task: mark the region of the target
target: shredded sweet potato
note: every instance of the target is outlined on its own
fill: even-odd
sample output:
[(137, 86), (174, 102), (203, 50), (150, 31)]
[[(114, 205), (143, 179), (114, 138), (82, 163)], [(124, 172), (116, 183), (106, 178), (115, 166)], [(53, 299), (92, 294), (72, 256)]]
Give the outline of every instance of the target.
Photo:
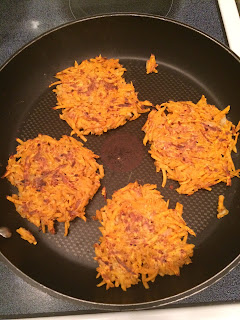
[(150, 58), (151, 59), (147, 60), (146, 65), (146, 72), (147, 74), (151, 73), (155, 72), (153, 73), (158, 73), (158, 70), (156, 69), (158, 66), (158, 64), (156, 62), (155, 55), (151, 54)]
[(239, 176), (240, 169), (236, 170), (231, 155), (232, 151), (236, 152), (236, 145), (239, 133), (240, 121), (236, 128), (234, 124), (226, 119), (226, 114), (230, 111), (230, 106), (221, 111), (214, 106), (208, 104), (204, 95), (196, 105), (190, 101), (175, 102), (171, 101), (160, 106), (156, 106), (157, 110), (154, 110), (149, 114), (148, 119), (143, 128), (146, 134), (143, 142), (145, 146), (149, 140), (151, 144), (150, 153), (155, 162), (157, 173), (162, 169), (163, 177), (163, 181), (162, 186), (165, 186), (167, 178), (178, 181), (181, 186), (176, 190), (181, 194), (186, 194), (190, 195), (202, 188), (210, 191), (212, 186), (220, 182), (225, 182), (229, 187), (231, 184), (231, 179), (235, 176)]
[(105, 202), (107, 200), (107, 196), (106, 187), (103, 187), (101, 193), (104, 198)]
[(123, 75), (126, 70), (120, 63), (118, 59), (107, 59), (100, 56), (93, 59), (83, 61), (79, 66), (76, 61), (74, 66), (66, 69), (56, 74), (56, 78), (60, 80), (52, 85), (58, 84), (54, 90), (57, 96), (57, 105), (54, 109), (63, 109), (60, 118), (66, 121), (72, 129), (72, 134), (77, 134), (82, 140), (86, 141), (85, 135), (91, 134), (100, 135), (108, 130), (116, 128), (125, 124), (129, 120), (136, 120), (141, 114), (150, 110), (144, 107), (153, 105), (148, 101), (139, 101), (134, 87), (132, 83), (126, 83)]
[(178, 202), (175, 209), (168, 209), (169, 201), (165, 202), (162, 198), (160, 192), (156, 190), (156, 185), (146, 184), (142, 186), (136, 182), (130, 184), (114, 193), (111, 200), (107, 199), (107, 204), (95, 214), (103, 226), (99, 228), (103, 235), (100, 239), (100, 244), (95, 244), (95, 251), (96, 255), (95, 259), (99, 264), (97, 277), (101, 276), (103, 280), (98, 286), (106, 285), (106, 289), (120, 286), (124, 290), (136, 284), (140, 281), (139, 277), (142, 277), (142, 281), (145, 288), (149, 288), (148, 281), (153, 282), (158, 274), (162, 276), (167, 275), (180, 275), (180, 267), (191, 262), (194, 245), (187, 243), (188, 233), (195, 235), (194, 231), (188, 227), (182, 217), (183, 206)]
[(223, 217), (229, 213), (229, 209), (228, 211), (224, 205), (224, 198), (226, 198), (222, 195), (219, 195), (218, 206), (218, 211), (217, 218), (219, 219)]
[(19, 228), (15, 231), (18, 233), (19, 233), (22, 239), (27, 241), (31, 244), (32, 244), (36, 245), (37, 243), (37, 242), (35, 238), (30, 231), (29, 231), (22, 227)]
[(92, 152), (81, 145), (83, 144), (71, 137), (64, 136), (59, 140), (54, 139), (46, 135), (40, 135), (34, 139), (31, 139), (24, 142), (17, 138), (19, 145), (17, 148), (17, 153), (10, 157), (5, 175), (4, 175), (12, 184), (18, 188), (18, 193), (11, 196), (7, 196), (7, 199), (15, 204), (16, 209), (22, 217), (27, 219), (45, 232), (45, 225), (51, 233), (55, 233), (54, 225), (54, 221), (65, 222), (65, 235), (67, 235), (70, 222), (77, 217), (82, 218), (85, 222), (85, 208), (89, 201), (97, 191), (100, 186), (100, 180), (104, 175), (103, 167), (97, 163), (95, 159), (99, 157)]

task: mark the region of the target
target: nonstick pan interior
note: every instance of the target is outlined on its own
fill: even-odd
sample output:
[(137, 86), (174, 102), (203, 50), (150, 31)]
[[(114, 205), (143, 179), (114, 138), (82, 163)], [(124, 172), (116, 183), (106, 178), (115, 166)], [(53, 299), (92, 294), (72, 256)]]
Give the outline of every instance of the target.
[[(106, 291), (104, 287), (97, 288), (96, 269), (97, 264), (93, 261), (94, 253), (93, 244), (98, 241), (100, 224), (90, 218), (106, 203), (100, 189), (88, 206), (86, 212), (87, 222), (77, 219), (71, 223), (69, 236), (64, 238), (64, 225), (56, 224), (57, 235), (44, 234), (17, 214), (14, 207), (5, 197), (15, 191), (5, 179), (1, 181), (0, 189), (1, 193), (0, 203), (1, 207), (0, 224), (9, 227), (13, 232), (13, 238), (0, 240), (1, 251), (11, 264), (37, 282), (57, 292), (80, 301), (97, 303), (97, 307), (112, 308), (148, 307), (168, 303), (197, 291), (225, 273), (239, 254), (240, 226), (239, 212), (240, 202), (238, 198), (239, 180), (235, 178), (230, 188), (222, 184), (215, 185), (211, 192), (201, 190), (191, 196), (179, 195), (175, 190), (177, 183), (169, 180), (165, 188), (161, 188), (162, 175), (155, 172), (154, 162), (148, 153), (148, 148), (142, 145), (144, 134), (141, 129), (147, 118), (147, 113), (138, 119), (100, 136), (89, 136), (85, 145), (101, 157), (100, 161), (105, 167), (105, 176), (101, 184), (107, 188), (107, 197), (111, 197), (112, 193), (130, 182), (149, 183), (157, 184), (165, 200), (170, 199), (170, 207), (175, 207), (177, 200), (184, 205), (184, 218), (188, 224), (196, 233), (197, 237), (188, 239), (196, 245), (192, 265), (183, 266), (180, 277), (158, 276), (147, 291), (140, 283), (124, 292), (117, 288)], [(46, 35), (22, 51), (4, 67), (0, 74), (0, 81), (3, 85), (3, 97), (1, 103), (1, 176), (4, 172), (8, 157), (15, 152), (17, 137), (24, 140), (35, 137), (40, 133), (59, 138), (64, 134), (70, 135), (71, 130), (68, 125), (59, 118), (59, 112), (52, 109), (56, 103), (56, 97), (48, 87), (54, 80), (53, 76), (58, 71), (73, 64), (74, 60), (81, 61), (101, 54), (107, 57), (119, 58), (126, 69), (125, 78), (133, 82), (140, 99), (147, 99), (156, 105), (169, 100), (191, 100), (196, 103), (204, 93), (210, 103), (215, 104), (221, 109), (230, 104), (231, 110), (229, 119), (236, 124), (239, 119), (237, 79), (239, 72), (239, 62), (236, 57), (218, 44), (201, 34), (174, 22), (142, 16), (119, 15), (86, 20), (66, 26)], [(33, 247), (23, 240), (13, 231), (21, 226), (26, 227), (37, 237), (38, 245)], [(230, 211), (229, 215), (220, 220), (216, 219), (218, 195), (225, 194), (225, 204)], [(156, 55), (159, 73), (146, 75), (145, 64), (151, 53)], [(239, 168), (239, 152), (233, 158)]]

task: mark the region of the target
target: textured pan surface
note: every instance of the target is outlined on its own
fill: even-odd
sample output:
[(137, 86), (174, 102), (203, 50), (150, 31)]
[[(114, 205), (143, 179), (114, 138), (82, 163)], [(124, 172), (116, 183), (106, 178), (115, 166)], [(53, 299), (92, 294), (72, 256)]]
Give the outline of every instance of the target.
[[(170, 199), (170, 207), (174, 207), (177, 200), (184, 205), (184, 219), (197, 235), (195, 239), (189, 238), (196, 246), (192, 264), (183, 268), (181, 277), (158, 277), (149, 290), (145, 290), (141, 284), (130, 289), (124, 294), (119, 287), (106, 292), (104, 288), (96, 288), (96, 276), (93, 244), (98, 241), (100, 233), (98, 229), (99, 223), (91, 219), (97, 209), (101, 208), (105, 203), (100, 189), (86, 209), (87, 222), (77, 219), (71, 223), (69, 237), (63, 237), (64, 225), (57, 224), (57, 235), (43, 234), (34, 226), (20, 218), (13, 206), (4, 199), (4, 194), (11, 194), (14, 189), (5, 181), (1, 181), (1, 202), (5, 215), (0, 217), (1, 224), (9, 227), (13, 230), (21, 225), (31, 230), (39, 242), (36, 247), (31, 246), (20, 239), (18, 235), (14, 235), (8, 242), (0, 242), (2, 253), (18, 268), (38, 282), (56, 291), (75, 298), (92, 302), (121, 305), (126, 304), (150, 303), (159, 300), (158, 304), (170, 297), (184, 292), (206, 281), (227, 266), (239, 253), (238, 236), (235, 231), (240, 222), (235, 218), (239, 213), (239, 201), (236, 196), (239, 189), (239, 181), (234, 178), (232, 187), (228, 188), (223, 184), (214, 186), (212, 192), (201, 190), (191, 196), (180, 195), (174, 190), (178, 184), (169, 179), (165, 188), (161, 188), (162, 175), (155, 172), (154, 162), (148, 153), (148, 147), (143, 146), (142, 141), (144, 134), (141, 129), (147, 118), (147, 113), (136, 120), (100, 136), (89, 136), (85, 145), (101, 157), (100, 161), (105, 167), (105, 176), (101, 184), (107, 188), (107, 197), (111, 197), (113, 192), (129, 183), (137, 180), (141, 183), (156, 183), (165, 200)], [(31, 87), (31, 78), (19, 85), (26, 93), (24, 97), (17, 96), (14, 106), (10, 99), (8, 108), (5, 112), (12, 112), (13, 118), (6, 114), (5, 129), (8, 122), (12, 127), (1, 158), (3, 169), (9, 154), (15, 152), (16, 145), (14, 138), (18, 137), (24, 140), (35, 137), (39, 133), (59, 138), (64, 134), (70, 134), (71, 130), (67, 124), (60, 119), (57, 111), (52, 110), (56, 103), (56, 97), (47, 86), (53, 80), (52, 75), (67, 66), (71, 65), (74, 59), (79, 60), (95, 56), (100, 53), (108, 57), (120, 57), (120, 61), (127, 70), (125, 74), (127, 81), (133, 81), (140, 99), (146, 99), (158, 104), (170, 100), (191, 100), (196, 103), (204, 93), (209, 102), (223, 108), (226, 103), (218, 90), (210, 87), (198, 79), (197, 71), (192, 69), (192, 74), (186, 71), (186, 61), (181, 65), (175, 65), (175, 54), (172, 54), (172, 66), (161, 54), (161, 50), (157, 50), (154, 43), (147, 52), (155, 53), (159, 63), (158, 74), (146, 75), (145, 68), (146, 59), (133, 55), (133, 47), (129, 44), (124, 55), (123, 44), (119, 44), (121, 52), (118, 56), (118, 48), (104, 45), (104, 51), (100, 48), (84, 49), (79, 47), (83, 52), (80, 57), (74, 52), (64, 55), (56, 53), (55, 61), (50, 57), (54, 65), (50, 67), (49, 73), (44, 73), (47, 68), (46, 61), (37, 87), (33, 87), (38, 83), (35, 78)], [(216, 219), (218, 195), (224, 193), (226, 206), (230, 209), (230, 215), (220, 220)], [(236, 123), (239, 113), (232, 105), (234, 111), (229, 119)], [(79, 30), (73, 25), (73, 36), (78, 31), (84, 33), (79, 22)], [(148, 26), (149, 21), (157, 26), (157, 20), (145, 18)], [(131, 25), (133, 17), (118, 17), (124, 19)], [(172, 22), (160, 21), (166, 29)], [(27, 97), (27, 91), (31, 97), (28, 105), (24, 102)], [(40, 76), (37, 66), (36, 71), (32, 71), (34, 77)], [(239, 152), (234, 158), (239, 165)], [(199, 36), (203, 42), (211, 40)], [(203, 71), (198, 66), (199, 74)], [(139, 40), (136, 47), (141, 46)], [(33, 88), (35, 94), (30, 93)], [(30, 88), (26, 89), (26, 83)], [(222, 250), (218, 249), (221, 244)]]

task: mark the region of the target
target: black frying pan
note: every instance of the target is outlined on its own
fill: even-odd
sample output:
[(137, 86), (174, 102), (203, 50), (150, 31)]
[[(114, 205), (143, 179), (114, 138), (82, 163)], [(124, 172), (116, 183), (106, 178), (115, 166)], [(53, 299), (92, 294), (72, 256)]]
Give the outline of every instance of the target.
[[(0, 226), (8, 226), (14, 234), (10, 239), (0, 238), (1, 258), (32, 283), (60, 296), (66, 296), (78, 302), (95, 303), (96, 308), (121, 309), (144, 308), (163, 305), (177, 300), (199, 291), (224, 275), (238, 263), (240, 250), (240, 214), (239, 181), (236, 177), (230, 188), (222, 184), (215, 185), (211, 192), (201, 190), (191, 196), (180, 195), (169, 185), (176, 187), (177, 183), (169, 181), (164, 189), (161, 188), (162, 175), (156, 173), (153, 161), (142, 143), (143, 135), (141, 129), (148, 115), (142, 115), (138, 120), (98, 137), (91, 135), (85, 145), (101, 156), (107, 174), (101, 183), (107, 187), (108, 198), (112, 195), (113, 191), (137, 180), (141, 183), (156, 183), (166, 200), (170, 198), (170, 206), (174, 207), (177, 200), (184, 204), (184, 217), (188, 224), (197, 234), (196, 239), (190, 239), (196, 246), (192, 264), (183, 267), (179, 277), (158, 277), (147, 291), (140, 283), (124, 292), (117, 288), (106, 291), (104, 287), (97, 288), (93, 245), (99, 238), (99, 223), (91, 219), (96, 210), (105, 205), (100, 190), (96, 195), (87, 208), (87, 224), (79, 219), (72, 222), (69, 237), (63, 237), (63, 225), (57, 225), (57, 235), (44, 234), (17, 214), (14, 207), (5, 197), (15, 191), (5, 179), (1, 179), (0, 189), (1, 193), (0, 200), (1, 211)], [(0, 147), (1, 153), (1, 176), (5, 171), (5, 167), (10, 154), (15, 153), (16, 137), (23, 139), (33, 138), (39, 133), (46, 134), (58, 138), (71, 131), (67, 124), (59, 119), (58, 112), (52, 109), (56, 102), (56, 97), (48, 87), (57, 71), (72, 65), (74, 60), (80, 61), (101, 54), (107, 57), (120, 58), (120, 62), (127, 68), (126, 79), (133, 82), (139, 94), (140, 99), (148, 99), (155, 104), (170, 100), (191, 100), (197, 102), (203, 93), (209, 102), (223, 108), (230, 104), (231, 108), (229, 119), (235, 123), (240, 119), (239, 92), (239, 82), (240, 66), (239, 60), (230, 50), (198, 31), (170, 20), (148, 16), (119, 14), (86, 19), (66, 25), (44, 35), (20, 51), (4, 66), (0, 73), (1, 93)], [(39, 244), (35, 247), (20, 239), (14, 230), (20, 226), (27, 227), (36, 237)], [(159, 74), (145, 75), (145, 63), (151, 52), (155, 54), (159, 65)], [(225, 194), (225, 204), (230, 211), (229, 215), (220, 220), (216, 219), (218, 195)], [(234, 160), (239, 168), (239, 153), (234, 156)]]

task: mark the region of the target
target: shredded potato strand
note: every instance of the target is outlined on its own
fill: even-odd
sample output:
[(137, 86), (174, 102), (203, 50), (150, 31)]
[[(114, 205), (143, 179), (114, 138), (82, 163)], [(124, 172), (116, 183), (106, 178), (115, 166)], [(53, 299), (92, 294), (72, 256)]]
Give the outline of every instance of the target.
[(19, 233), (22, 239), (27, 241), (31, 244), (36, 245), (37, 243), (36, 239), (35, 238), (30, 231), (29, 231), (22, 227), (19, 228), (15, 231), (18, 233)]
[(86, 140), (85, 135), (92, 134), (100, 135), (108, 130), (116, 128), (125, 124), (127, 120), (136, 120), (141, 114), (150, 110), (144, 107), (153, 105), (148, 101), (139, 101), (134, 87), (132, 83), (126, 83), (123, 76), (126, 69), (120, 64), (118, 59), (107, 59), (100, 56), (93, 59), (83, 61), (79, 66), (76, 61), (74, 66), (57, 73), (56, 77), (60, 80), (52, 85), (58, 84), (54, 90), (57, 96), (57, 105), (55, 109), (62, 109), (61, 119), (66, 121), (72, 129), (72, 134), (77, 134), (81, 139)]
[(227, 215), (229, 212), (224, 205), (224, 198), (226, 198), (222, 195), (219, 195), (218, 206), (218, 211), (217, 218), (219, 219)]
[(99, 264), (97, 278), (101, 276), (103, 280), (98, 286), (106, 285), (106, 289), (120, 286), (124, 290), (138, 283), (142, 276), (142, 281), (145, 288), (149, 288), (148, 281), (153, 282), (158, 274), (162, 276), (167, 275), (180, 275), (180, 267), (191, 262), (190, 258), (193, 254), (194, 245), (187, 243), (188, 233), (195, 235), (194, 231), (188, 227), (182, 217), (183, 206), (178, 202), (175, 209), (168, 209), (168, 203), (163, 200), (160, 192), (156, 190), (156, 185), (146, 184), (142, 186), (136, 182), (129, 184), (125, 187), (115, 192), (112, 197), (112, 200), (108, 199), (106, 205), (96, 213), (96, 218), (100, 220), (102, 227), (99, 228), (103, 235), (100, 239), (100, 244), (95, 244), (95, 251), (96, 255), (95, 259)]
[[(151, 144), (150, 153), (155, 162), (156, 169), (159, 173), (160, 170), (167, 172), (167, 178), (178, 181), (181, 186), (176, 190), (181, 194), (186, 194), (190, 195), (202, 188), (207, 190), (211, 190), (211, 186), (223, 181), (230, 187), (232, 178), (239, 175), (240, 169), (236, 170), (231, 157), (231, 152), (236, 150), (236, 145), (240, 126), (235, 127), (232, 122), (226, 120), (226, 114), (230, 111), (230, 106), (221, 111), (214, 106), (208, 104), (203, 95), (197, 105), (190, 101), (175, 102), (171, 101), (160, 106), (156, 106), (157, 110), (154, 110), (149, 114), (148, 119), (143, 128), (146, 134), (143, 142), (145, 146), (149, 140)], [(163, 186), (166, 182), (166, 177), (164, 177)]]
[(158, 66), (158, 64), (156, 62), (155, 55), (151, 54), (150, 58), (149, 59), (148, 61), (147, 59), (146, 66), (146, 72), (147, 74), (152, 73), (158, 73), (158, 70), (156, 69)]
[(51, 233), (55, 233), (54, 225), (54, 221), (65, 222), (65, 235), (67, 235), (70, 221), (78, 217), (86, 221), (85, 214), (85, 208), (89, 201), (97, 191), (100, 186), (100, 180), (104, 175), (103, 167), (96, 162), (97, 155), (88, 149), (82, 146), (82, 143), (71, 137), (64, 136), (59, 140), (54, 139), (46, 135), (40, 135), (34, 139), (24, 142), (19, 139), (16, 140), (21, 144), (17, 148), (17, 153), (10, 157), (5, 175), (12, 185), (18, 187), (18, 193), (6, 198), (14, 203), (18, 212), (22, 217), (27, 219), (45, 232), (45, 225)]

